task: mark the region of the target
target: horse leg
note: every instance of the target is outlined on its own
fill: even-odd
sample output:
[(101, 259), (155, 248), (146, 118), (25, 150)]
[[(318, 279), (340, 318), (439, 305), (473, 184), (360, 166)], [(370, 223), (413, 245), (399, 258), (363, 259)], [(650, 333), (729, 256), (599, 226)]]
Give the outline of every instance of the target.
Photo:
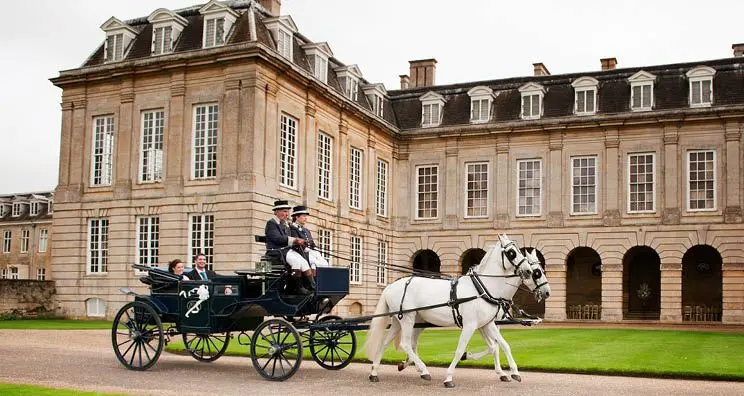
[(511, 373), (511, 378), (521, 383), (521, 376), (518, 370), (517, 365), (512, 355), (511, 350), (509, 345), (504, 338), (500, 331), (499, 327), (494, 324), (493, 329), (494, 337), (498, 345), (496, 348), (496, 352), (493, 357), (498, 360), (495, 361), (499, 363), (498, 348), (499, 345), (504, 351)]
[[(423, 332), (424, 328), (414, 328), (412, 335), (412, 346), (415, 354), (417, 355), (418, 340), (421, 333)], [(407, 359), (403, 362), (397, 364), (398, 371), (403, 371), (408, 365), (414, 365), (414, 363), (411, 359), (407, 357)]]
[(476, 326), (474, 322), (469, 322), (463, 325), (458, 344), (457, 348), (455, 352), (455, 356), (453, 360), (447, 370), (447, 376), (444, 382), (444, 386), (448, 388), (454, 388), (455, 386), (452, 380), (454, 370), (457, 364), (460, 360), (463, 355), (472, 336), (476, 329), (475, 326)]
[(400, 330), (400, 325), (396, 319), (393, 319), (391, 325), (391, 326), (387, 333), (381, 348), (373, 358), (372, 361), (373, 362), (370, 377), (371, 382), (379, 382), (378, 371), (383, 354)]
[(500, 361), (500, 353), (499, 348), (498, 337), (500, 337), (500, 333), (497, 326), (492, 323), (487, 325), (482, 329), (484, 338), (489, 346), (489, 350), (492, 352), (494, 359), (494, 366), (495, 370), (501, 381), (506, 382), (510, 382), (511, 380), (502, 369)]
[(414, 331), (415, 317), (410, 314), (406, 314), (400, 322), (401, 330), (401, 338), (400, 345), (407, 355), (407, 360), (411, 360), (415, 363), (416, 368), (419, 373), (421, 378), (427, 380), (431, 380), (431, 376), (422, 360), (417, 355), (412, 346), (412, 338)]

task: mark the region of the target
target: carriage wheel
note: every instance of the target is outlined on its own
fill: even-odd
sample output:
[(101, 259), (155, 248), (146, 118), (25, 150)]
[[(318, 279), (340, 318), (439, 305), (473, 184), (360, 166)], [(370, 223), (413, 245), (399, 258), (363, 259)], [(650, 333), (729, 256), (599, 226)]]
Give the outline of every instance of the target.
[(253, 332), (250, 349), (253, 365), (260, 375), (267, 379), (274, 381), (283, 381), (294, 375), (299, 368), (302, 361), (302, 343), (300, 335), (294, 327), (285, 320), (273, 318), (262, 322)]
[[(349, 330), (339, 330), (317, 329), (313, 327), (309, 333), (311, 355), (316, 362), (323, 368), (331, 370), (339, 370), (347, 366), (352, 360), (356, 351), (356, 336), (354, 332)], [(321, 318), (318, 322), (341, 320), (340, 316), (331, 315)]]
[(185, 347), (189, 354), (198, 361), (207, 362), (211, 362), (216, 360), (224, 354), (229, 344), (230, 338), (230, 332), (225, 333), (203, 334), (184, 333), (182, 336)]
[(139, 301), (135, 301), (124, 305), (119, 311), (115, 317), (112, 328), (112, 343), (114, 351), (119, 361), (128, 369), (141, 371), (146, 370), (156, 363), (162, 351), (164, 344), (164, 334), (161, 320), (157, 313), (149, 304)]

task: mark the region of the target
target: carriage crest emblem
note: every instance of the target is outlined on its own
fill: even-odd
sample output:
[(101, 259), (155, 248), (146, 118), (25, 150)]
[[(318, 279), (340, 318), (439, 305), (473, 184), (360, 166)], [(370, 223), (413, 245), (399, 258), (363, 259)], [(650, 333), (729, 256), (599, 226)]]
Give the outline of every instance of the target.
[(195, 293), (198, 297), (198, 299), (189, 301), (187, 303), (187, 307), (188, 309), (184, 316), (187, 318), (192, 314), (197, 314), (200, 310), (202, 303), (208, 300), (210, 298), (208, 289), (206, 285), (200, 285), (199, 287), (191, 289), (187, 292), (182, 290), (179, 294), (182, 297), (187, 299), (191, 298)]

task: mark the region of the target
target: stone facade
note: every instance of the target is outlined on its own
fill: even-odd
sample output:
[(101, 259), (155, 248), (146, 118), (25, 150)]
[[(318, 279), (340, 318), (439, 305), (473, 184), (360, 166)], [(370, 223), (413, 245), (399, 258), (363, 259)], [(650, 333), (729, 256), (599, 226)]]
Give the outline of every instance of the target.
[(0, 195), (0, 279), (22, 279), (45, 280), (51, 279), (51, 250), (52, 220), (53, 194), (49, 192), (40, 192), (4, 195)]
[(0, 281), (0, 316), (5, 315), (11, 315), (15, 317), (45, 317), (56, 316), (58, 312), (58, 308), (55, 298), (55, 284), (51, 281), (19, 280), (12, 280), (4, 279)]

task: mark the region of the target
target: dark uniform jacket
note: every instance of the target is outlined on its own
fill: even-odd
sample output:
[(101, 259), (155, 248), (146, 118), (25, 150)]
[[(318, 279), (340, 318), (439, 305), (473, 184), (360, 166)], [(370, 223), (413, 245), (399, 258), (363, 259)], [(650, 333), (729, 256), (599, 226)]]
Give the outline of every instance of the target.
[(315, 246), (310, 230), (295, 223), (290, 224), (290, 235), (295, 238), (299, 238), (303, 239), (307, 241), (307, 245), (296, 245), (292, 248), (302, 255), (305, 259), (309, 261), (308, 254), (304, 251), (305, 247), (308, 247), (315, 250)]
[[(183, 275), (185, 275), (188, 279), (195, 280), (202, 280), (195, 267), (190, 271), (186, 272), (185, 271)], [(215, 272), (207, 269), (205, 269), (205, 270), (208, 280), (214, 279), (217, 275)]]
[(273, 217), (266, 223), (265, 230), (267, 255), (273, 257), (280, 257), (284, 259), (286, 258), (287, 249), (281, 249), (293, 244), (295, 237), (290, 236), (290, 230), (288, 225), (282, 226), (279, 222), (278, 218)]

